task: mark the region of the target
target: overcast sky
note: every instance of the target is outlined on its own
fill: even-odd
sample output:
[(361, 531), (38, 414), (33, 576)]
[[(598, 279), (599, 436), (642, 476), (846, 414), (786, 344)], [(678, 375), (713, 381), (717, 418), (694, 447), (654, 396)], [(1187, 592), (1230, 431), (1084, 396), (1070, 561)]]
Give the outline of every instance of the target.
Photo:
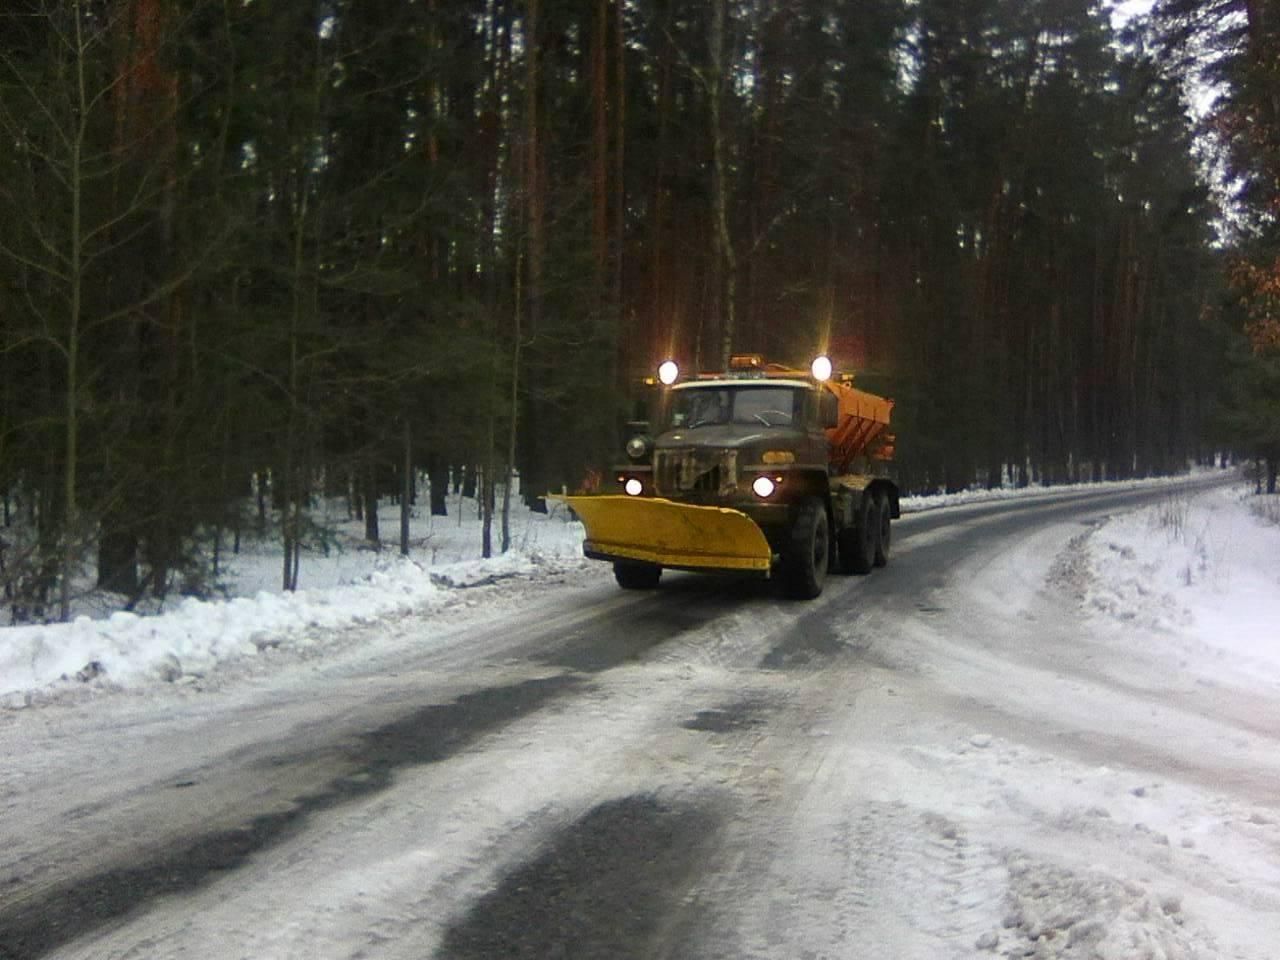
[(1114, 0), (1111, 4), (1113, 25), (1119, 26), (1135, 15), (1146, 14), (1152, 7), (1154, 0)]

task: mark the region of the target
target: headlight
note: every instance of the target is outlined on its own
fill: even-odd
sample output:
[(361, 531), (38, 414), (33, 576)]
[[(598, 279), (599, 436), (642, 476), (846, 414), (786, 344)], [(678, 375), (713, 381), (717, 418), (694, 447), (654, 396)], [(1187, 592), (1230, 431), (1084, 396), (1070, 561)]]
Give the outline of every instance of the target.
[(679, 375), (679, 369), (677, 364), (672, 360), (666, 360), (658, 368), (658, 376), (660, 381), (665, 385), (670, 385), (676, 382)]
[(638, 479), (633, 477), (625, 481), (624, 488), (625, 493), (631, 496), (639, 496), (643, 491), (643, 483)]
[(752, 483), (753, 492), (758, 496), (762, 498), (767, 498), (775, 492), (777, 486), (775, 482), (772, 478), (765, 476), (758, 476)]
[(632, 460), (639, 460), (644, 458), (647, 454), (649, 450), (649, 443), (647, 438), (642, 436), (635, 436), (628, 440), (625, 446), (625, 452)]
[(833, 366), (831, 361), (826, 355), (820, 355), (812, 361), (811, 369), (811, 373), (816, 380), (824, 382), (831, 378), (833, 371)]

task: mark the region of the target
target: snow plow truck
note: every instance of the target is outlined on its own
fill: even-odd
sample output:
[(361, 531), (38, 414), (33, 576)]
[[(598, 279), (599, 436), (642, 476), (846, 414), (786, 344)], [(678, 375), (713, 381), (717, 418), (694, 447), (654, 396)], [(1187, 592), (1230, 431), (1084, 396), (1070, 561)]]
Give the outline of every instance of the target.
[(648, 382), (657, 391), (656, 418), (638, 426), (625, 444), (626, 460), (615, 469), (616, 492), (563, 497), (585, 526), (584, 552), (587, 557), (612, 562), (617, 583), (625, 589), (652, 589), (658, 585), (663, 569), (740, 573), (779, 578), (787, 595), (806, 600), (820, 595), (829, 569), (850, 574), (865, 574), (889, 561), (891, 521), (899, 516), (899, 489), (886, 472), (895, 441), (888, 431), (893, 401), (855, 388), (850, 375), (834, 376), (830, 359), (820, 355), (807, 371), (765, 362), (759, 354), (733, 355), (726, 371), (683, 378), (676, 363), (666, 360)]

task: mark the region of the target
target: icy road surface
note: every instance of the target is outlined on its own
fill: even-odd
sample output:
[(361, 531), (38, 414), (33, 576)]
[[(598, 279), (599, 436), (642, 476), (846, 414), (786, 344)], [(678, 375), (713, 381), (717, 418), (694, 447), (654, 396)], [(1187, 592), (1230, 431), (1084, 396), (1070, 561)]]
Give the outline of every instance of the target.
[(205, 691), (172, 687), (0, 712), (0, 958), (133, 958), (778, 958), (1267, 958), (1280, 954), (1280, 689), (1275, 670), (1223, 667), (1220, 651), (1180, 644), (1159, 603), (1126, 603), (1125, 545), (1111, 541), (1117, 568), (1083, 563), (1106, 518), (1171, 500), (1167, 488), (1015, 501), (915, 514), (897, 524), (892, 564), (866, 578), (832, 578), (819, 601), (789, 604), (764, 586), (670, 574), (652, 595), (618, 592), (601, 564), (514, 601), (494, 590), (484, 618), (409, 615), (355, 629), (337, 654), (269, 675), (249, 670)]

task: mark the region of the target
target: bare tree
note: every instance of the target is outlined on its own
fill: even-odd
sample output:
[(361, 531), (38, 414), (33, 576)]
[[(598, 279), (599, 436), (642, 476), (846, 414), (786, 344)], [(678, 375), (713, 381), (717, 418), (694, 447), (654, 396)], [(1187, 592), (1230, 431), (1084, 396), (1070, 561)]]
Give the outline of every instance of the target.
[(122, 255), (147, 243), (172, 203), (176, 177), (173, 133), (177, 103), (177, 85), (159, 66), (159, 48), (167, 41), (169, 25), (155, 0), (117, 0), (113, 2), (35, 0), (0, 18), (10, 42), (0, 46), (0, 130), (18, 152), (20, 178), (0, 200), (0, 209), (11, 228), (0, 241), (0, 256), (16, 268), (23, 289), (17, 321), (7, 326), (6, 351), (44, 350), (60, 363), (61, 419), (58, 607), (61, 618), (69, 617), (74, 576), (91, 534), (93, 517), (122, 492), (101, 476), (93, 503), (86, 505), (83, 472), (85, 416), (95, 409), (89, 383), (101, 373), (100, 359), (86, 348), (116, 326), (158, 315), (186, 278), (180, 269), (162, 261), (153, 270), (136, 272), (143, 280), (126, 289), (111, 276)]

